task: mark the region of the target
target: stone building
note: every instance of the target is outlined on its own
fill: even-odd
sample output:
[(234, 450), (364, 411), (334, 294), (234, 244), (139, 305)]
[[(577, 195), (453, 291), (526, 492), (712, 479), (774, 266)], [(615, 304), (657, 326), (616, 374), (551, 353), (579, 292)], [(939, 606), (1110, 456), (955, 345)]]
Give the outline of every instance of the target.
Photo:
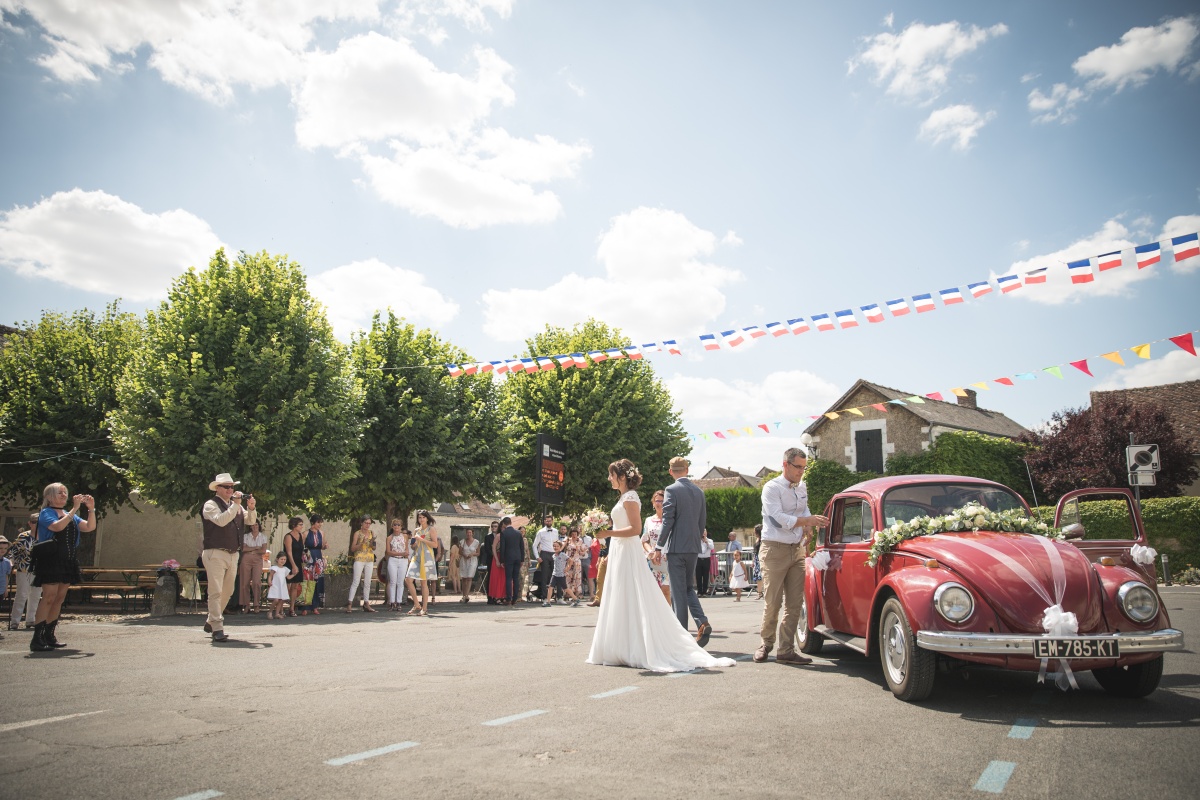
[[(950, 431), (973, 431), (999, 437), (1014, 438), (1026, 432), (1025, 428), (999, 412), (978, 408), (976, 391), (966, 389), (966, 397), (956, 397), (957, 402), (944, 402), (921, 396), (922, 403), (907, 401), (914, 395), (860, 379), (830, 407), (829, 412), (839, 412), (836, 420), (824, 415), (805, 429), (813, 437), (812, 456), (838, 461), (854, 471), (884, 472), (890, 456), (897, 453), (918, 454), (928, 449), (940, 434)], [(844, 411), (849, 408), (857, 408), (862, 416)], [(891, 404), (893, 400), (905, 401), (905, 405)]]
[[(1094, 391), (1090, 393), (1090, 402), (1094, 407), (1098, 401), (1105, 399), (1119, 399), (1135, 404), (1151, 404), (1160, 407), (1166, 414), (1179, 435), (1191, 442), (1190, 451), (1195, 462), (1200, 466), (1200, 380), (1146, 387), (1105, 391)], [(1200, 479), (1184, 490), (1183, 494), (1187, 496), (1200, 496)]]
[[(759, 476), (744, 474), (729, 468), (722, 468), (714, 466), (701, 477), (693, 480), (694, 484), (703, 490), (722, 488), (757, 488), (759, 481)], [(765, 474), (761, 469), (760, 474)]]

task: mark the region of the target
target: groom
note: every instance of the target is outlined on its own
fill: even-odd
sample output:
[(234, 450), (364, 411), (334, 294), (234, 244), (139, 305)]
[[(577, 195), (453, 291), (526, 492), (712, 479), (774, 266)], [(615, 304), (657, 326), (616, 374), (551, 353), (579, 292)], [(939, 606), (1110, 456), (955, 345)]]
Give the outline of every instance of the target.
[(695, 579), (696, 563), (701, 547), (701, 534), (706, 525), (706, 504), (703, 492), (686, 477), (691, 463), (682, 457), (674, 457), (669, 463), (669, 472), (675, 480), (665, 491), (662, 526), (653, 558), (655, 565), (660, 563), (666, 553), (667, 571), (672, 588), (671, 601), (677, 617), (686, 631), (689, 609), (698, 626), (697, 643), (702, 648), (708, 643), (712, 630), (700, 604), (696, 590)]

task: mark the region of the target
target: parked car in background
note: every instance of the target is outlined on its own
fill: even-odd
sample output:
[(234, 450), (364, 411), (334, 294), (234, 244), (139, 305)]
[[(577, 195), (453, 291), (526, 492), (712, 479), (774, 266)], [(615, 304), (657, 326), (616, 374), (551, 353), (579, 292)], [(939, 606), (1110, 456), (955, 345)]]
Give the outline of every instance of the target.
[[(1183, 649), (1183, 633), (1172, 628), (1157, 593), (1153, 562), (1147, 564), (1145, 531), (1137, 505), (1128, 489), (1102, 489), (1071, 492), (1058, 503), (1053, 528), (1034, 519), (1024, 499), (1003, 484), (961, 476), (923, 475), (879, 478), (858, 484), (832, 497), (825, 512), (831, 525), (818, 532), (816, 548), (807, 563), (805, 604), (799, 632), (802, 652), (818, 653), (826, 641), (834, 641), (880, 661), (887, 684), (899, 699), (913, 701), (927, 697), (933, 689), (939, 658), (1030, 672), (1056, 673), (1061, 683), (1074, 682), (1074, 673), (1090, 670), (1107, 692), (1128, 697), (1142, 697), (1157, 689), (1163, 670), (1163, 652)], [(1091, 539), (1083, 523), (1095, 502), (1103, 505), (1107, 539)]]

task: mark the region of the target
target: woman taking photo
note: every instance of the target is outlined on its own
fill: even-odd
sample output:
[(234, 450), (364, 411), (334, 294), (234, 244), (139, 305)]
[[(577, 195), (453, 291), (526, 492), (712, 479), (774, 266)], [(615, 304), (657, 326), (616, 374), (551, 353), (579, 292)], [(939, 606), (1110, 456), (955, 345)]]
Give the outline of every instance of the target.
[[(429, 590), (430, 582), (436, 580), (436, 551), (431, 537), (435, 532), (431, 524), (425, 527), (419, 527), (411, 540), (411, 557), (406, 580), (409, 592), (414, 602), (414, 607), (407, 614), (427, 616), (430, 601)], [(417, 521), (430, 520), (426, 511), (418, 511)]]
[[(83, 582), (76, 553), (83, 533), (95, 530), (94, 499), (88, 495), (74, 495), (70, 512), (65, 511), (69, 496), (68, 488), (60, 483), (52, 483), (44, 488), (42, 508), (38, 518), (35, 546), (31, 549), (34, 577), (31, 585), (42, 588), (42, 598), (37, 610), (34, 632), (29, 648), (36, 653), (66, 646), (56, 640), (55, 633), (63, 602), (71, 584)], [(45, 541), (53, 544), (41, 545)]]
[(459, 573), (462, 595), (461, 603), (468, 603), (470, 599), (470, 593), (479, 562), (480, 542), (474, 538), (474, 533), (472, 529), (467, 529), (465, 538), (461, 545)]
[(352, 612), (355, 593), (361, 581), (363, 587), (362, 596), (363, 612), (375, 613), (375, 609), (370, 606), (370, 595), (375, 559), (376, 538), (371, 530), (372, 518), (368, 515), (364, 515), (359, 522), (359, 527), (351, 539), (350, 553), (353, 559), (353, 575), (346, 609), (346, 613)]
[[(283, 551), (286, 556), (289, 573), (286, 579), (290, 603), (288, 616), (295, 617), (304, 580), (303, 569), (304, 543), (304, 536), (302, 532), (303, 518), (296, 516), (289, 518), (289, 530), (284, 538)], [(307, 611), (301, 612), (306, 615)]]
[(388, 579), (387, 590), (388, 610), (400, 611), (404, 601), (404, 589), (410, 558), (410, 549), (408, 533), (404, 528), (403, 520), (394, 519), (391, 523), (389, 535), (386, 542), (387, 566)]

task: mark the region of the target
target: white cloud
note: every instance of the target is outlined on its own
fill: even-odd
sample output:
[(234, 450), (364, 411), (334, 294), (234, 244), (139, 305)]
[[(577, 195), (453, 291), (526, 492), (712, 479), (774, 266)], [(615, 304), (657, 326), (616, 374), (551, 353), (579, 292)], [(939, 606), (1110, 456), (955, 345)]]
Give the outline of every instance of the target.
[(1035, 122), (1043, 122), (1060, 121), (1065, 123), (1075, 120), (1073, 108), (1088, 97), (1087, 93), (1076, 87), (1071, 87), (1064, 83), (1055, 83), (1049, 95), (1036, 88), (1031, 91), (1028, 97), (1028, 108), (1035, 116)]
[(389, 308), (410, 321), (438, 325), (449, 321), (457, 315), (460, 306), (426, 283), (423, 275), (417, 272), (389, 265), (376, 258), (340, 266), (310, 277), (307, 282), (311, 292), (326, 306), (329, 320), (338, 336), (347, 340), (351, 332), (368, 326), (375, 311)]
[(222, 244), (207, 222), (180, 208), (155, 215), (104, 191), (85, 191), (79, 188), (54, 194), (31, 207), (17, 206), (0, 217), (0, 261), (22, 275), (47, 279), (76, 288), (141, 301), (164, 297), (172, 279), (191, 266), (202, 268)]
[[(1118, 370), (1113, 374), (1096, 385), (1096, 390), (1107, 390), (1145, 387), (1196, 380), (1200, 379), (1200, 357), (1194, 356), (1180, 349), (1174, 349), (1163, 357), (1137, 363)], [(1153, 346), (1175, 348), (1174, 344), (1165, 343)]]
[(1119, 220), (1113, 219), (1106, 222), (1100, 230), (1078, 240), (1055, 252), (1035, 256), (1029, 259), (1015, 262), (1004, 274), (1015, 272), (1019, 274), (1042, 267), (1048, 267), (1046, 283), (1021, 288), (1013, 296), (1048, 305), (1058, 305), (1097, 296), (1123, 296), (1129, 293), (1132, 284), (1151, 277), (1155, 270), (1138, 270), (1131, 254), (1125, 255), (1125, 263), (1120, 267), (1100, 273), (1093, 260), (1094, 281), (1090, 283), (1072, 284), (1064, 266), (1067, 262), (1119, 250), (1131, 249), (1136, 243), (1129, 239), (1129, 231)]
[(894, 26), (894, 21), (895, 17), (894, 12), (889, 12), (882, 21), (883, 26), (891, 30)]
[(1200, 61), (1189, 62), (1200, 34), (1200, 28), (1195, 17), (1179, 17), (1153, 27), (1132, 28), (1122, 35), (1118, 43), (1095, 48), (1077, 59), (1071, 67), (1084, 86), (1072, 86), (1065, 83), (1055, 83), (1048, 94), (1034, 88), (1028, 96), (1028, 106), (1036, 122), (1060, 121), (1065, 124), (1075, 120), (1073, 109), (1090, 98), (1097, 91), (1110, 89), (1117, 92), (1127, 87), (1139, 87), (1160, 71), (1182, 74), (1190, 80), (1200, 73)]
[[(1200, 214), (1174, 216), (1166, 222), (1157, 238), (1160, 241), (1190, 233), (1200, 232)], [(1173, 254), (1170, 258), (1172, 269), (1177, 272), (1188, 273), (1200, 270), (1200, 256), (1195, 256), (1180, 262), (1174, 261)]]
[(950, 142), (953, 149), (960, 151), (968, 151), (972, 142), (984, 125), (994, 118), (995, 112), (980, 113), (972, 105), (960, 104), (934, 110), (919, 128), (919, 136), (936, 144), (946, 141)]
[(724, 311), (726, 300), (721, 288), (742, 278), (741, 272), (701, 260), (713, 253), (718, 243), (715, 234), (699, 228), (675, 211), (642, 207), (614, 218), (610, 227), (600, 238), (596, 256), (604, 267), (604, 277), (588, 277), (570, 273), (551, 286), (539, 289), (488, 290), (483, 296), (485, 332), (500, 341), (518, 341), (542, 329), (546, 324), (568, 327), (594, 316), (639, 339), (660, 338), (696, 332)]
[(1107, 47), (1099, 47), (1078, 58), (1072, 66), (1076, 74), (1094, 88), (1112, 88), (1119, 91), (1128, 86), (1138, 86), (1146, 82), (1157, 71), (1175, 72), (1180, 70), (1191, 54), (1200, 31), (1194, 18), (1181, 16), (1154, 27), (1132, 28), (1123, 35), (1118, 43)]
[[(378, 0), (312, 0), (284, 3), (247, 3), (240, 0), (131, 0), (125, 3), (78, 3), (67, 0), (0, 0), (0, 10), (29, 14), (42, 29), (50, 50), (39, 61), (59, 81), (78, 83), (133, 69), (139, 52), (148, 52), (147, 63), (167, 82), (219, 104), (232, 102), (239, 87), (255, 90), (279, 86), (291, 91), (297, 141), (307, 149), (330, 148), (339, 155), (358, 158), (374, 191), (389, 204), (460, 227), (548, 221), (562, 212), (557, 196), (534, 185), (572, 176), (591, 150), (587, 143), (563, 144), (544, 134), (521, 140), (487, 123), (496, 107), (513, 105), (516, 95), (508, 82), (513, 68), (491, 49), (476, 47), (470, 74), (443, 70), (418, 51), (406, 35), (411, 33), (439, 43), (448, 37), (441, 21), (455, 19), (471, 30), (488, 30), (489, 15), (508, 18), (513, 0), (412, 0), (393, 6)], [(369, 31), (347, 35), (330, 51), (316, 49), (315, 29), (326, 20)], [(374, 147), (389, 148), (392, 156), (383, 155)]]
[(1030, 72), (1032, 73), (1027, 73), (1021, 76), (1020, 81), (1022, 83), (1028, 83), (1033, 81), (1040, 77), (1040, 73), (1034, 73)]
[(935, 25), (914, 22), (899, 33), (881, 33), (864, 38), (862, 51), (848, 63), (851, 73), (861, 65), (874, 70), (876, 83), (886, 84), (886, 93), (908, 100), (925, 100), (934, 98), (946, 89), (953, 64), (959, 58), (973, 51), (988, 40), (1007, 33), (1007, 27), (1002, 23), (986, 28), (967, 26), (954, 21)]

